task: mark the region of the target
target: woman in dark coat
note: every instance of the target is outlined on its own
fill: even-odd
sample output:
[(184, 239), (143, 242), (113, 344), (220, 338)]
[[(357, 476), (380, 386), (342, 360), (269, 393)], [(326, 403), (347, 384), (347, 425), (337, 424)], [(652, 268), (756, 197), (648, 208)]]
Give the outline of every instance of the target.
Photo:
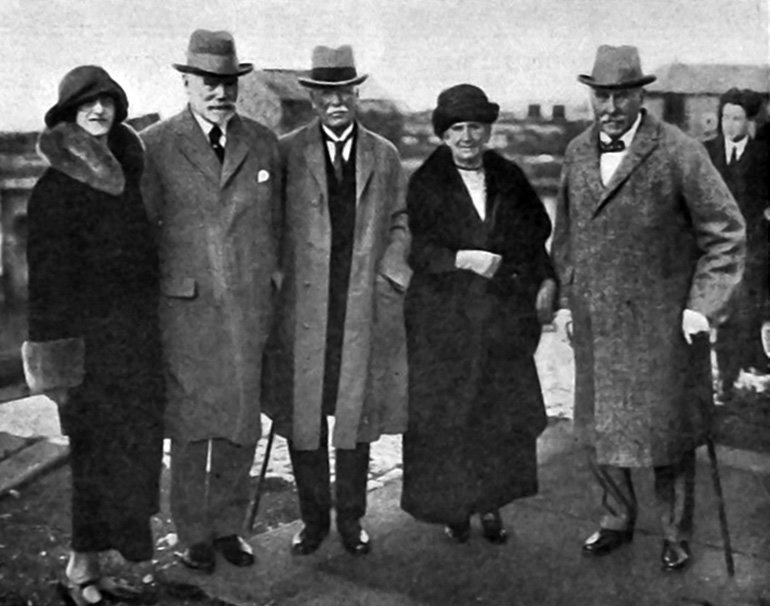
[(520, 168), (493, 151), (484, 151), (499, 110), (478, 87), (463, 83), (441, 92), (433, 117), (434, 132), (444, 141), (410, 179), (406, 200), (413, 239), (409, 263), (414, 271), (405, 302), (409, 371), (409, 421), (403, 442), (404, 472), (402, 507), (419, 520), (444, 524), (449, 537), (461, 543), (470, 537), (470, 515), (479, 512), (484, 536), (493, 543), (505, 542), (506, 534), (498, 509), (512, 500), (537, 493), (536, 440), (547, 422), (533, 355), (540, 339), (541, 323), (550, 321), (555, 291), (554, 271), (544, 245), (552, 227), (542, 204)]
[(61, 428), (69, 436), (72, 479), (72, 544), (65, 580), (58, 586), (65, 602), (72, 604), (97, 604), (104, 598), (131, 598), (132, 588), (124, 582), (101, 575), (98, 554), (114, 548), (128, 561), (150, 560), (154, 551), (150, 519), (159, 509), (159, 480), (162, 462), (163, 390), (157, 317), (158, 265), (156, 250), (140, 194), (139, 181), (143, 167), (143, 149), (135, 132), (123, 124), (128, 105), (124, 90), (102, 69), (95, 66), (80, 66), (67, 74), (59, 85), (59, 101), (46, 115), (47, 128), (41, 135), (37, 149), (50, 165), (34, 188), (28, 204), (29, 338), (22, 350), (28, 385), (33, 392), (47, 394), (58, 403)]

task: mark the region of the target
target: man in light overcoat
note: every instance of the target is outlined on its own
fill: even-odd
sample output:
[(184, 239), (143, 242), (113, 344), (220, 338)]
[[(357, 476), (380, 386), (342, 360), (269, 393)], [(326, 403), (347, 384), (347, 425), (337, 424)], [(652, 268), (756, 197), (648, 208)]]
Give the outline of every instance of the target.
[(141, 132), (148, 153), (143, 186), (145, 201), (157, 229), (161, 259), (162, 289), (160, 316), (168, 390), (167, 425), (172, 442), (171, 511), (181, 543), (187, 546), (180, 559), (186, 566), (209, 573), (214, 569), (216, 550), (235, 566), (252, 565), (253, 553), (239, 536), (249, 499), (249, 475), (260, 430), (261, 361), (270, 328), (277, 267), (280, 214), (280, 173), (277, 137), (267, 128), (234, 112), (239, 78), (253, 69), (251, 64), (238, 63), (231, 34), (197, 29), (191, 36), (186, 63), (173, 66), (182, 73), (189, 104), (182, 112)]
[(285, 190), (281, 268), (284, 278), (277, 310), (276, 330), (268, 359), (270, 413), (280, 434), (288, 438), (304, 527), (294, 538), (291, 552), (304, 555), (316, 551), (330, 530), (330, 502), (327, 415), (335, 416), (332, 444), (336, 449), (336, 523), (344, 548), (355, 556), (369, 553), (370, 539), (359, 523), (366, 510), (366, 489), (370, 443), (384, 433), (402, 433), (406, 426), (406, 350), (403, 317), (403, 296), (410, 274), (406, 261), (408, 238), (404, 196), (405, 182), (398, 153), (392, 144), (363, 127), (356, 119), (358, 86), (367, 76), (357, 74), (350, 46), (337, 48), (317, 47), (313, 53), (313, 67), (309, 77), (299, 79), (309, 90), (318, 119), (280, 139)]
[(573, 316), (576, 378), (574, 415), (576, 430), (592, 447), (591, 467), (603, 491), (605, 511), (598, 530), (582, 545), (585, 555), (606, 555), (632, 540), (637, 509), (630, 468), (654, 468), (657, 507), (663, 531), (662, 568), (666, 571), (682, 570), (688, 563), (693, 510), (694, 450), (705, 437), (698, 394), (710, 393), (709, 371), (695, 367), (690, 342), (706, 339), (711, 324), (719, 316), (742, 275), (745, 252), (745, 225), (737, 205), (700, 143), (642, 110), (643, 87), (656, 77), (643, 74), (636, 47), (599, 47), (592, 75), (582, 75), (577, 79), (590, 87), (596, 123), (569, 144), (565, 156), (553, 247), (557, 270)]

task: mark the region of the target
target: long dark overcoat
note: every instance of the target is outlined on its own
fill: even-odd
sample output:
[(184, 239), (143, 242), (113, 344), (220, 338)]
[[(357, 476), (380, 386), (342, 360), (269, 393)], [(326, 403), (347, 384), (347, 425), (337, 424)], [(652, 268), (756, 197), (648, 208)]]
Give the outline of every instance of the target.
[(28, 204), (29, 342), (24, 345), (25, 363), (32, 391), (46, 391), (59, 387), (71, 387), (69, 401), (59, 409), (62, 430), (71, 437), (73, 452), (73, 509), (74, 541), (78, 540), (79, 516), (93, 516), (85, 522), (91, 526), (101, 523), (102, 549), (118, 549), (130, 560), (150, 559), (153, 549), (149, 518), (157, 512), (162, 453), (164, 399), (157, 311), (158, 287), (158, 257), (138, 186), (142, 169), (142, 148), (138, 136), (128, 127), (116, 124), (109, 137), (109, 150), (72, 123), (61, 123), (41, 136), (39, 149), (51, 164), (34, 188)]
[(738, 316), (740, 325), (746, 329), (737, 333), (736, 337), (750, 340), (750, 342), (736, 343), (739, 349), (735, 353), (746, 367), (766, 363), (760, 340), (760, 329), (768, 311), (767, 307), (768, 295), (770, 248), (768, 240), (768, 222), (762, 215), (770, 202), (768, 196), (768, 175), (770, 167), (764, 141), (749, 140), (743, 153), (735, 166), (728, 166), (724, 139), (722, 135), (705, 142), (705, 146), (716, 168), (723, 177), (740, 208), (746, 223), (746, 269), (740, 286), (734, 293), (729, 310), (731, 316)]
[(188, 107), (178, 115), (149, 127), (140, 133), (147, 150), (147, 166), (143, 182), (144, 199), (157, 230), (162, 274), (160, 314), (168, 395), (167, 428), (169, 436), (182, 441), (224, 438), (239, 444), (255, 443), (260, 434), (261, 363), (272, 317), (277, 266), (280, 214), (279, 156), (276, 136), (269, 129), (247, 118), (235, 115), (228, 124), (224, 162), (220, 163)]
[(702, 441), (704, 428), (697, 395), (710, 391), (711, 385), (693, 385), (689, 350), (680, 328), (685, 307), (700, 312), (714, 322), (741, 278), (745, 251), (744, 221), (734, 200), (701, 144), (675, 128), (645, 114), (626, 156), (606, 186), (601, 183), (597, 126), (591, 127), (569, 143), (565, 158), (553, 246), (553, 253), (562, 287), (568, 293), (573, 316), (576, 377), (574, 419), (579, 434), (595, 447), (599, 463), (627, 467), (661, 466), (678, 462), (682, 453)]
[[(419, 519), (434, 522), (460, 522), (474, 511), (486, 512), (537, 491), (535, 439), (545, 427), (546, 415), (533, 356), (542, 331), (535, 312), (535, 297), (543, 280), (555, 275), (544, 245), (552, 227), (542, 204), (520, 169), (491, 150), (483, 155), (488, 197), (486, 222), (479, 218), (468, 192), (453, 163), (450, 150), (442, 144), (411, 177), (406, 200), (413, 240), (409, 262), (414, 272), (407, 294), (405, 311), (408, 345), (409, 377), (409, 422), (403, 441), (404, 473), (402, 507)], [(455, 267), (455, 255), (459, 249), (481, 249), (502, 255), (502, 263), (492, 280)]]
[[(404, 205), (405, 180), (398, 153), (390, 142), (358, 125), (355, 148), (356, 192), (354, 240), (344, 325), (339, 386), (332, 443), (337, 448), (354, 449), (357, 442), (372, 442), (385, 433), (402, 433), (406, 424), (406, 349), (403, 321), (403, 293), (411, 273), (406, 262), (408, 235)], [(311, 450), (319, 447), (329, 295), (331, 236), (326, 165), (320, 123), (316, 120), (280, 139), (285, 186), (284, 207), (284, 235), (281, 248), (282, 286), (277, 307), (276, 329), (271, 339), (266, 370), (267, 410), (281, 435), (291, 438), (296, 449)]]

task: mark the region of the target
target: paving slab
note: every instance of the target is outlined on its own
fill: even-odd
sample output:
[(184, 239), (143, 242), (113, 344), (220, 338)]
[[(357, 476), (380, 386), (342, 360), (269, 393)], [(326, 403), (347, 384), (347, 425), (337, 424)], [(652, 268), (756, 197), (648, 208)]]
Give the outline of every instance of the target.
[(694, 604), (720, 606), (758, 606), (760, 597), (770, 591), (770, 540), (768, 536), (770, 476), (724, 464), (722, 476), (735, 555), (736, 577), (726, 575), (713, 493), (706, 464), (699, 462), (697, 471), (694, 564), (683, 574), (665, 574), (659, 569), (660, 538), (652, 509), (652, 473), (634, 473), (642, 510), (634, 542), (605, 558), (594, 559), (582, 557), (580, 544), (594, 529), (599, 512), (597, 491), (583, 455), (570, 444), (570, 435), (561, 424), (547, 431), (549, 437), (560, 431), (563, 448), (541, 449), (540, 495), (513, 503), (501, 512), (512, 536), (507, 544), (495, 547), (482, 539), (475, 519), (473, 537), (466, 545), (456, 545), (445, 538), (439, 526), (417, 522), (399, 508), (401, 482), (392, 481), (371, 493), (365, 524), (374, 540), (374, 551), (366, 558), (353, 558), (344, 552), (334, 532), (315, 555), (293, 558), (288, 549), (292, 535), (301, 527), (297, 521), (251, 539), (259, 562), (253, 570), (240, 570), (221, 562), (215, 575), (204, 578), (175, 566), (166, 571), (173, 578), (201, 586), (208, 594), (229, 603), (258, 605), (341, 604), (446, 606), (491, 605), (685, 606)]
[(68, 446), (43, 440), (39, 440), (27, 447), (20, 450), (10, 457), (0, 462), (0, 496), (1, 496), (31, 480), (39, 474), (60, 463), (68, 456), (69, 450)]

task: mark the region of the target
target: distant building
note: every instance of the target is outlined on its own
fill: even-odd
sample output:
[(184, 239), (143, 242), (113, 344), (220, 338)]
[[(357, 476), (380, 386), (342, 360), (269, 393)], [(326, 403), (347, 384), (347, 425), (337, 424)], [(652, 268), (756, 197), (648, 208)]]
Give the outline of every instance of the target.
[(532, 120), (539, 120), (542, 118), (541, 105), (539, 104), (529, 104), (527, 114), (527, 119)]
[[(310, 121), (314, 114), (307, 89), (298, 83), (298, 76), (308, 77), (310, 72), (303, 70), (273, 69), (257, 70), (241, 78), (238, 102), (238, 108), (243, 114), (260, 121), (280, 134), (284, 134)], [(394, 100), (369, 76), (359, 88), (359, 117), (364, 125), (397, 144), (401, 138), (406, 108)]]
[(721, 94), (734, 87), (750, 89), (764, 94), (766, 100), (770, 91), (770, 65), (696, 64), (673, 63), (662, 67), (653, 72), (657, 75), (657, 80), (646, 88), (646, 96), (645, 105), (652, 115), (678, 126), (690, 134), (701, 139), (708, 138), (716, 133), (717, 123), (718, 101)]

